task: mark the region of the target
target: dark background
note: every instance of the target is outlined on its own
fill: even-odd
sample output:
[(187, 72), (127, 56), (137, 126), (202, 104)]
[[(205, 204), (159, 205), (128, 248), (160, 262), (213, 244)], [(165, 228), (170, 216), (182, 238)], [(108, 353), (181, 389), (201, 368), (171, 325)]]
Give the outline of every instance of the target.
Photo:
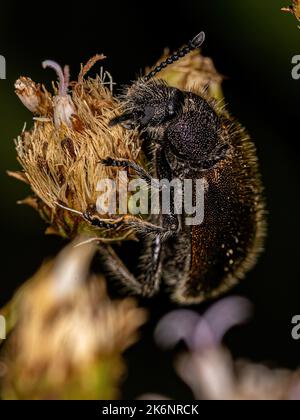
[[(4, 304), (18, 286), (34, 272), (45, 258), (56, 254), (64, 242), (58, 238), (44, 236), (44, 225), (32, 209), (15, 205), (16, 201), (29, 193), (27, 187), (6, 176), (5, 169), (17, 169), (13, 140), (20, 132), (26, 120), (30, 125), (31, 117), (14, 94), (13, 82), (21, 74), (47, 84), (54, 76), (53, 72), (41, 70), (41, 62), (45, 59), (54, 59), (62, 64), (69, 64), (75, 77), (80, 65), (96, 53), (105, 53), (108, 57), (104, 67), (112, 73), (116, 83), (123, 83), (133, 79), (146, 65), (151, 64), (159, 57), (164, 47), (177, 48), (203, 29), (208, 37), (202, 52), (214, 59), (217, 69), (228, 78), (224, 84), (225, 97), (230, 111), (246, 126), (257, 145), (266, 191), (269, 213), (269, 232), (266, 251), (257, 266), (233, 292), (246, 296), (254, 303), (255, 315), (251, 323), (228, 334), (226, 341), (235, 356), (244, 357), (292, 368), (300, 365), (300, 343), (291, 339), (291, 318), (300, 312), (299, 233), (299, 128), (300, 82), (291, 78), (291, 58), (300, 53), (300, 31), (294, 18), (279, 11), (290, 0), (213, 0), (187, 0), (183, 2), (101, 1), (94, 3), (41, 2), (34, 6), (24, 2), (11, 1), (1, 5), (0, 52), (7, 59), (7, 80), (0, 80), (0, 117), (1, 257), (0, 304)], [(153, 327), (162, 314), (172, 308), (167, 299), (162, 297), (149, 302), (142, 302), (152, 311), (152, 320), (145, 329), (142, 340), (125, 354), (129, 364), (129, 374), (124, 386), (124, 398), (133, 398), (144, 392), (162, 392), (172, 397), (184, 398), (190, 395), (172, 371), (173, 354), (159, 352), (152, 340)], [(206, 309), (203, 305), (197, 310)]]

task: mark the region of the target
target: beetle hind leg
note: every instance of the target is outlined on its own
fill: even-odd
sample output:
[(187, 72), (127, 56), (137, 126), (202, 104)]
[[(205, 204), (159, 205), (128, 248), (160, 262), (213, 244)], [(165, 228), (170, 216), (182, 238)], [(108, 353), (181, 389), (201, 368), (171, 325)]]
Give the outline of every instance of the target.
[(161, 258), (160, 260), (161, 250), (160, 241), (157, 239), (149, 243), (147, 249), (141, 259), (141, 265), (143, 270), (143, 274), (137, 278), (131, 273), (112, 247), (102, 245), (98, 247), (104, 268), (110, 277), (114, 278), (122, 284), (127, 291), (129, 290), (135, 294), (145, 297), (151, 297), (157, 293), (160, 285), (161, 271)]
[(125, 290), (129, 290), (135, 294), (140, 295), (142, 294), (142, 285), (134, 276), (128, 269), (113, 249), (112, 247), (103, 245), (99, 245), (98, 249), (105, 271), (107, 271), (109, 277), (115, 278), (117, 280), (127, 289)]
[(140, 266), (142, 274), (138, 279), (142, 286), (142, 295), (147, 297), (151, 297), (158, 292), (161, 281), (161, 273), (162, 271), (161, 262), (162, 246), (161, 239), (158, 235), (154, 240), (147, 239), (145, 249), (140, 260)]

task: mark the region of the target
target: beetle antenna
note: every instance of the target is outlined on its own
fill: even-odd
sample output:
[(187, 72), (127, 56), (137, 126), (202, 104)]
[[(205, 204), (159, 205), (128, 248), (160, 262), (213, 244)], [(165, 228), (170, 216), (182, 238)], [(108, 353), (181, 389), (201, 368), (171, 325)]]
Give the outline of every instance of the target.
[(191, 40), (188, 42), (187, 46), (186, 46), (179, 50), (174, 53), (164, 61), (157, 66), (149, 73), (143, 78), (145, 82), (149, 81), (152, 78), (158, 73), (169, 65), (175, 62), (189, 53), (193, 50), (199, 48), (203, 43), (205, 39), (205, 33), (202, 31)]
[(70, 208), (59, 203), (55, 201), (54, 203), (61, 208), (65, 210), (69, 211), (73, 213), (81, 216), (82, 217), (83, 217), (83, 213), (77, 210)]

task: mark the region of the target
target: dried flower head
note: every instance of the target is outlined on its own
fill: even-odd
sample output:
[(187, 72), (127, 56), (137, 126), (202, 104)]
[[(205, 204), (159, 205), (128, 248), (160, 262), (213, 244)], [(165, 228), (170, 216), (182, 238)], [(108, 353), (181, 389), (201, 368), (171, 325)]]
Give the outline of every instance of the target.
[[(67, 237), (73, 237), (83, 230), (103, 238), (120, 239), (124, 237), (124, 229), (120, 227), (112, 232), (104, 229), (100, 231), (93, 228), (79, 216), (57, 207), (57, 201), (82, 213), (89, 207), (94, 207), (97, 200), (97, 182), (104, 178), (115, 179), (118, 171), (99, 164), (100, 160), (108, 156), (133, 160), (141, 163), (140, 140), (136, 132), (127, 131), (120, 126), (109, 129), (109, 121), (115, 116), (119, 106), (118, 100), (113, 97), (111, 76), (103, 72), (94, 79), (84, 79), (84, 74), (95, 61), (104, 58), (98, 55), (82, 68), (77, 81), (70, 84), (68, 66), (63, 69), (56, 63), (48, 60), (43, 63), (43, 67), (50, 67), (56, 71), (59, 80), (58, 87), (54, 87), (54, 96), (29, 79), (22, 77), (16, 83), (18, 95), (26, 106), (40, 116), (34, 118), (34, 124), (31, 130), (24, 130), (16, 141), (18, 160), (23, 168), (23, 172), (8, 172), (13, 176), (28, 183), (35, 194), (22, 202), (34, 206), (51, 226), (47, 233), (57, 233)], [(39, 105), (47, 102), (47, 107)]]
[[(164, 79), (169, 84), (182, 90), (191, 90), (201, 94), (205, 91), (207, 96), (213, 99), (222, 100), (223, 96), (221, 85), (224, 77), (217, 71), (211, 58), (202, 56), (198, 51), (192, 51), (180, 60), (168, 66), (159, 73), (159, 77)], [(167, 48), (158, 63), (165, 60), (169, 56), (169, 51)]]
[(121, 353), (137, 339), (137, 328), (145, 322), (145, 312), (137, 308), (133, 299), (126, 299), (113, 301), (107, 296), (104, 278), (88, 275), (89, 264), (94, 252), (94, 247), (90, 244), (75, 248), (72, 243), (58, 256), (55, 261), (44, 265), (31, 280), (26, 283), (17, 294), (10, 305), (9, 317), (14, 319), (15, 326), (5, 346), (3, 355), (6, 366), (6, 373), (2, 380), (2, 397), (23, 399), (52, 398), (97, 398), (106, 399), (116, 397), (118, 384), (124, 371)]

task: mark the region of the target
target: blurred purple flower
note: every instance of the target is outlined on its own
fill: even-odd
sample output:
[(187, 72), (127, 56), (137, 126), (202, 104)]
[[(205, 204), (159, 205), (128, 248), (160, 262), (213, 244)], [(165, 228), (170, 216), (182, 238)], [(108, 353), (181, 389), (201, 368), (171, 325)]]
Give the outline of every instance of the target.
[(173, 347), (182, 339), (191, 351), (202, 351), (210, 347), (215, 347), (220, 344), (225, 334), (234, 326), (245, 323), (252, 314), (252, 304), (245, 298), (236, 296), (234, 297), (228, 297), (221, 300), (214, 304), (201, 316), (197, 312), (190, 310), (176, 310), (171, 312), (162, 318), (155, 331), (155, 338), (158, 344), (164, 348), (169, 348)]

